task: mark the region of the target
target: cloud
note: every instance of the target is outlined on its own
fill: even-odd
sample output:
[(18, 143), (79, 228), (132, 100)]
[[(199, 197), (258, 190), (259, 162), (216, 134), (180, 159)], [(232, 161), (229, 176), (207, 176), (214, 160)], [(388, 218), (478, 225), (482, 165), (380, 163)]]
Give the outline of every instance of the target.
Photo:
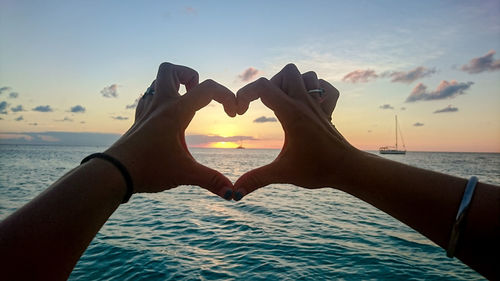
[[(6, 133), (0, 133), (0, 144), (48, 144), (71, 145), (98, 146), (108, 146), (115, 142), (121, 135), (115, 134), (92, 133), (68, 132), (30, 132), (12, 133), (8, 132)], [(36, 123), (29, 123), (33, 126), (39, 125)]]
[(468, 64), (462, 66), (461, 69), (462, 70), (471, 74), (479, 73), (487, 71), (493, 71), (500, 70), (500, 59), (494, 60), (493, 56), (497, 53), (493, 50), (491, 50), (488, 52), (483, 56), (471, 59)]
[(211, 143), (222, 142), (238, 142), (244, 140), (257, 140), (256, 138), (249, 136), (238, 136), (224, 137), (216, 135), (186, 135), (186, 143), (190, 146), (197, 146)]
[(61, 140), (57, 138), (56, 137), (48, 135), (37, 135), (37, 137), (41, 139), (43, 141), (51, 143), (59, 142)]
[(406, 107), (401, 107), (400, 110), (404, 111), (405, 109), (406, 111)]
[(442, 109), (440, 109), (433, 112), (436, 113), (442, 113), (453, 112), (457, 112), (458, 110), (458, 108), (456, 107), (454, 107), (450, 105), (448, 105), (448, 106)]
[(378, 77), (374, 70), (366, 69), (368, 70), (356, 70), (349, 73), (342, 78), (342, 81), (346, 82), (355, 83), (364, 83), (374, 79)]
[(256, 69), (252, 67), (247, 68), (242, 74), (238, 75), (238, 77), (242, 80), (240, 81), (247, 82), (252, 80), (259, 74), (259, 70)]
[(69, 111), (69, 112), (76, 113), (83, 113), (87, 110), (82, 106), (80, 105), (76, 105), (72, 107), (71, 107)]
[(458, 95), (465, 94), (465, 91), (469, 89), (474, 83), (472, 82), (460, 83), (454, 80), (450, 81), (450, 82), (443, 80), (437, 87), (435, 91), (427, 91), (427, 86), (421, 83), (417, 84), (410, 94), (406, 100), (406, 102), (413, 102), (421, 100), (438, 100), (456, 97)]
[(137, 97), (139, 98), (136, 98), (134, 102), (131, 104), (130, 105), (126, 105), (126, 109), (134, 109), (136, 108), (141, 97)]
[(262, 116), (258, 118), (253, 121), (255, 123), (260, 123), (273, 122), (277, 122), (277, 119), (273, 117), (268, 117)]
[(342, 81), (346, 82), (355, 83), (363, 83), (368, 82), (380, 77), (392, 77), (391, 82), (395, 82), (406, 83), (410, 84), (416, 80), (429, 76), (437, 72), (435, 68), (430, 69), (422, 66), (420, 66), (407, 72), (399, 71), (386, 71), (381, 74), (377, 74), (375, 70), (368, 69), (364, 70), (356, 70), (349, 73), (342, 78)]
[(378, 107), (381, 109), (394, 109), (394, 107), (393, 107), (389, 104), (385, 104)]
[(58, 119), (53, 121), (60, 122), (73, 122), (74, 120), (68, 117), (64, 117), (63, 119)]
[(407, 72), (393, 72), (387, 75), (391, 77), (392, 77), (391, 82), (397, 82), (410, 84), (411, 83), (418, 79), (424, 78), (425, 77), (430, 76), (436, 72), (435, 68), (429, 69), (423, 66), (419, 66), (414, 69)]
[(7, 110), (6, 110), (8, 106), (8, 103), (6, 101), (2, 101), (1, 103), (0, 101), (0, 114), (7, 114)]
[(104, 88), (99, 92), (101, 93), (103, 97), (110, 98), (116, 98), (118, 97), (118, 93), (117, 90), (118, 86), (117, 84), (113, 84), (109, 86)]
[(413, 126), (418, 127), (424, 126), (424, 124), (419, 122), (417, 122), (413, 124)]
[(0, 96), (3, 92), (8, 91), (12, 88), (6, 86), (5, 87), (1, 87), (0, 90)]
[[(9, 140), (19, 140), (30, 141), (34, 138), (28, 134), (22, 133), (0, 133), (0, 143), (10, 143)], [(16, 142), (13, 143), (17, 144)]]
[(51, 105), (47, 105), (43, 106), (41, 105), (39, 106), (38, 106), (32, 109), (33, 111), (44, 112), (51, 112), (54, 110), (49, 106)]
[(16, 121), (20, 121), (24, 120), (23, 116), (20, 116), (14, 119)]
[(14, 112), (18, 112), (25, 111), (22, 105), (17, 105), (19, 106), (13, 107), (12, 106), (11, 111)]
[(19, 95), (20, 94), (16, 92), (12, 92), (9, 94), (9, 98), (17, 98)]
[(129, 118), (128, 117), (120, 116), (113, 116), (110, 118), (117, 120), (128, 120)]
[(197, 14), (197, 10), (194, 7), (188, 6), (186, 7), (184, 8), (186, 9), (184, 9), (187, 14), (191, 14), (195, 15)]

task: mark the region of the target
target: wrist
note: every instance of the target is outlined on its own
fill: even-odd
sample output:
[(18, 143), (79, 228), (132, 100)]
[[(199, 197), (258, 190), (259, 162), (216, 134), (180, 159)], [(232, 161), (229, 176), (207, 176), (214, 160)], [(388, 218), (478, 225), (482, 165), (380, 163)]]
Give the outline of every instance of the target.
[(368, 166), (366, 163), (371, 161), (373, 157), (378, 158), (378, 157), (369, 153), (360, 150), (354, 147), (349, 147), (346, 151), (340, 162), (336, 161), (329, 166), (335, 167), (335, 172), (331, 173), (328, 186), (347, 192), (354, 186), (356, 186), (360, 179), (366, 175), (364, 167)]
[(128, 146), (124, 147), (124, 145), (116, 143), (110, 147), (103, 152), (104, 153), (116, 159), (125, 167), (129, 174), (131, 178), (134, 188), (133, 193), (137, 193), (140, 186), (142, 186), (142, 176), (143, 172), (139, 168), (143, 165), (138, 165), (137, 161), (142, 158), (136, 155), (141, 155), (134, 147)]
[(121, 162), (114, 157), (109, 155), (110, 154), (102, 153), (93, 153), (82, 160), (81, 164), (83, 164), (87, 162), (92, 159), (98, 158), (104, 160), (109, 163), (113, 165), (115, 169), (117, 169), (120, 173), (126, 185), (126, 193), (122, 202), (123, 203), (127, 203), (134, 191), (132, 179), (128, 170)]
[[(127, 190), (126, 182), (118, 169), (111, 163), (103, 159), (93, 158), (80, 166), (80, 172), (84, 174), (89, 181), (88, 188), (98, 187), (100, 195), (113, 202), (117, 202), (117, 204), (121, 204), (126, 194)], [(105, 186), (105, 188), (101, 187)]]

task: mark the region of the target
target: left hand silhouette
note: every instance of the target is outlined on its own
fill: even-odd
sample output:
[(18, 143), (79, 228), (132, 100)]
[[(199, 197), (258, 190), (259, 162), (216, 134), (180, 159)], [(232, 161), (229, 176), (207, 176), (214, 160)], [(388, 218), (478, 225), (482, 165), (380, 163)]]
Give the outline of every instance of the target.
[[(223, 105), (227, 114), (234, 118), (237, 108), (235, 95), (228, 89), (212, 80), (207, 80), (199, 84), (197, 72), (187, 67), (168, 63), (162, 63), (159, 68), (156, 80), (151, 85), (155, 90), (153, 95), (146, 95), (141, 98), (136, 110), (135, 122), (129, 130), (114, 144), (105, 152), (119, 159), (129, 170), (133, 180), (135, 192), (157, 192), (183, 185), (198, 185), (226, 199), (231, 199), (233, 186), (230, 180), (219, 172), (198, 163), (188, 151), (185, 141), (185, 130), (197, 111), (215, 100)], [(185, 84), (187, 92), (182, 96), (178, 93), (180, 84)]]

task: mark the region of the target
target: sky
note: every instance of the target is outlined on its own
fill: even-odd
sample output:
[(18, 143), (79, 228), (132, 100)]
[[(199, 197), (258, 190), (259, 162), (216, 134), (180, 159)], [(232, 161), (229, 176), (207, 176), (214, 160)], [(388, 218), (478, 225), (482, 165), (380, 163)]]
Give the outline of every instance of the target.
[[(15, 142), (27, 143), (44, 142), (56, 144), (101, 136), (108, 142), (126, 131), (133, 123), (134, 103), (155, 77), (159, 64), (164, 61), (188, 66), (198, 71), (202, 80), (210, 78), (235, 91), (261, 76), (270, 78), (289, 62), (295, 63), (302, 72), (313, 71), (339, 89), (341, 95), (333, 116), (333, 123), (354, 146), (366, 150), (376, 150), (381, 146), (394, 145), (394, 115), (398, 118), (406, 149), (413, 151), (459, 151), (500, 152), (500, 1), (165, 1), (22, 1), (0, 0), (0, 143)], [(198, 112), (185, 133), (189, 146), (231, 148), (241, 144), (249, 148), (280, 148), (283, 142), (283, 130), (272, 112), (258, 101), (252, 103), (246, 115), (230, 118), (224, 113), (221, 105), (214, 102)]]

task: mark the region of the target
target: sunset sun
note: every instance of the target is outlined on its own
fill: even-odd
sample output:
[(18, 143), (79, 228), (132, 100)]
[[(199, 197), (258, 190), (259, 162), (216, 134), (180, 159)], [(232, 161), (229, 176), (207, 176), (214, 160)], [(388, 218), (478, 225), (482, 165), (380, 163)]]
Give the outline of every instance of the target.
[(216, 143), (211, 143), (210, 147), (213, 148), (236, 148), (238, 145), (236, 143), (232, 142), (214, 142)]

